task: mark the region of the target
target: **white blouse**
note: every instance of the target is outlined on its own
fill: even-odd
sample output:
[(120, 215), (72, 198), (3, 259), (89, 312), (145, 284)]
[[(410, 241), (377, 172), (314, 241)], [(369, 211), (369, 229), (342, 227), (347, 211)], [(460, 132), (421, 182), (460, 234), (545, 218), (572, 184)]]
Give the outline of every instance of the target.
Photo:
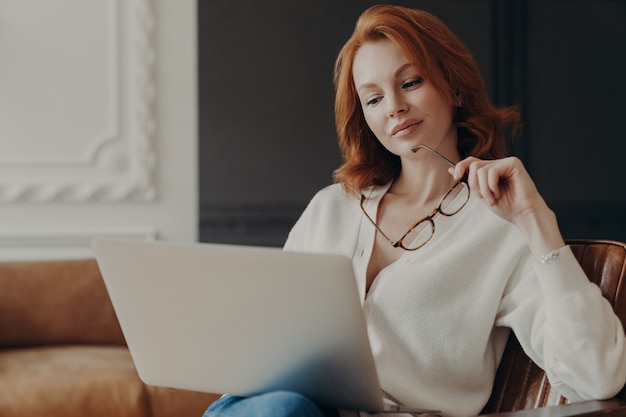
[[(403, 404), (442, 411), (448, 416), (470, 416), (480, 413), (490, 395), (495, 375), (511, 328), (530, 358), (546, 371), (552, 387), (572, 401), (613, 397), (626, 382), (626, 351), (624, 331), (620, 322), (596, 285), (590, 283), (568, 246), (561, 248), (557, 259), (543, 265), (532, 257), (523, 237), (515, 226), (493, 214), (483, 201), (473, 196), (459, 213), (451, 217), (439, 216), (435, 218), (436, 230), (431, 240), (417, 251), (407, 252), (379, 273), (365, 297), (366, 270), (373, 247), (376, 230), (361, 212), (358, 199), (345, 193), (338, 183), (320, 191), (312, 200), (290, 233), (284, 250), (343, 254), (352, 259), (374, 356), (382, 389)], [(389, 185), (371, 189), (366, 209), (374, 219), (379, 202)]]

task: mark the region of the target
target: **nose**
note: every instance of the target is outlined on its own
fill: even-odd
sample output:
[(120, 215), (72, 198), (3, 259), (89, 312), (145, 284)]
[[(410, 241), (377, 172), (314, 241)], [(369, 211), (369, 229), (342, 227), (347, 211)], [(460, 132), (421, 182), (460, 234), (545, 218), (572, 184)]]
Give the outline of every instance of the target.
[(394, 117), (401, 114), (408, 112), (408, 105), (401, 95), (397, 94), (392, 95), (387, 95), (387, 109), (388, 117)]

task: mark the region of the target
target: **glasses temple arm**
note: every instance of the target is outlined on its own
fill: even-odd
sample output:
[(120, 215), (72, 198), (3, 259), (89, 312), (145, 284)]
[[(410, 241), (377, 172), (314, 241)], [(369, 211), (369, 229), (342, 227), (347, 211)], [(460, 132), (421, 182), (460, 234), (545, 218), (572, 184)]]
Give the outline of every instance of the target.
[(455, 167), (456, 164), (454, 163), (438, 152), (434, 150), (428, 146), (424, 145), (418, 145), (410, 149), (413, 151), (411, 152), (415, 153), (420, 149), (425, 149), (429, 151), (441, 159), (445, 162), (452, 167)]

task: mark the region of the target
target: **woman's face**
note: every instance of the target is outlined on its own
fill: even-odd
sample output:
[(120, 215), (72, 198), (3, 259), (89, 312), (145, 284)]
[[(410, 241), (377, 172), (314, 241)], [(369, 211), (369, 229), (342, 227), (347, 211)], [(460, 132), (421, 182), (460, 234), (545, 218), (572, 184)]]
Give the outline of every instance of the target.
[(355, 56), (353, 66), (353, 78), (366, 121), (369, 127), (384, 147), (392, 153), (401, 157), (410, 157), (415, 154), (410, 149), (417, 145), (424, 144), (436, 149), (450, 148), (455, 150), (457, 141), (456, 128), (453, 124), (453, 104), (428, 80), (423, 78), (417, 69), (411, 65), (398, 46), (387, 40), (364, 43)]

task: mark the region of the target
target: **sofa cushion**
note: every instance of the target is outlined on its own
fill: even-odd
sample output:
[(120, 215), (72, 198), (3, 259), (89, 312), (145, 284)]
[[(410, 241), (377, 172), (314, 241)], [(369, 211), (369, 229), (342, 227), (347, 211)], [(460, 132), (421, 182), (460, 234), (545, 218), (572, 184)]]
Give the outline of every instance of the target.
[(94, 259), (28, 262), (0, 262), (0, 346), (5, 347), (59, 344), (80, 344), (85, 343), (123, 345), (125, 342), (97, 264)]
[(199, 392), (146, 385), (152, 417), (201, 417), (212, 402), (219, 398), (221, 395), (217, 394), (201, 393)]
[(147, 393), (144, 385), (137, 376), (128, 348), (121, 346), (54, 346), (22, 349), (0, 349), (0, 415), (4, 417), (55, 416), (71, 417), (75, 416), (106, 417), (140, 417), (149, 415)]

